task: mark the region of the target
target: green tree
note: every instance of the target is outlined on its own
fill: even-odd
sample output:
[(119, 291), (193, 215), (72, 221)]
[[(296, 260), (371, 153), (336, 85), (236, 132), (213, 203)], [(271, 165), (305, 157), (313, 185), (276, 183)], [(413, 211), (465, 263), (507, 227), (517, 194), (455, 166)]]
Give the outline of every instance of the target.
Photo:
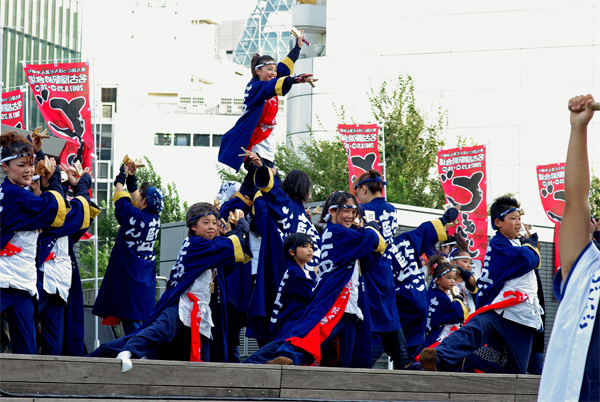
[(592, 173), (591, 177), (590, 190), (589, 201), (592, 215), (595, 217), (600, 217), (600, 178)]
[[(161, 214), (161, 224), (173, 222), (184, 221), (188, 206), (187, 202), (182, 203), (177, 191), (175, 183), (168, 183), (165, 187), (160, 176), (155, 170), (150, 160), (144, 156), (146, 166), (138, 169), (137, 173), (138, 183), (139, 187), (143, 182), (147, 182), (161, 190), (165, 198), (165, 207)], [(117, 236), (120, 226), (115, 218), (114, 204), (110, 203), (108, 206), (103, 202), (101, 206), (102, 211), (98, 218), (98, 266), (99, 276), (103, 277), (107, 267), (110, 254)], [(95, 259), (93, 242), (82, 243), (80, 255), (81, 255), (81, 268), (82, 278), (90, 278), (94, 277), (94, 263)], [(160, 265), (160, 247), (161, 233), (160, 231), (154, 246), (155, 249), (157, 270)]]

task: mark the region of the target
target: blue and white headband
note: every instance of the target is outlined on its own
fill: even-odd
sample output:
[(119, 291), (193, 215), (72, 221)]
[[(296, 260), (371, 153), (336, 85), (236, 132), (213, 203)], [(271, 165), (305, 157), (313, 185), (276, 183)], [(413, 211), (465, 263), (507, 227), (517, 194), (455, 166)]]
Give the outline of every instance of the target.
[(385, 186), (387, 186), (388, 183), (387, 182), (383, 180), (381, 176), (377, 176), (375, 177), (366, 179), (356, 184), (354, 188), (357, 189), (362, 185), (368, 182), (380, 182)]
[(218, 221), (219, 219), (219, 215), (216, 213), (212, 211), (210, 212), (209, 212), (195, 216), (188, 220), (187, 225), (188, 227), (192, 225), (192, 221), (193, 222), (205, 216), (212, 215), (214, 215)]
[(22, 154), (11, 155), (13, 156), (6, 157), (0, 160), (0, 163), (2, 163), (16, 159), (27, 156), (31, 156), (31, 154), (29, 153), (20, 153)]
[(327, 214), (323, 219), (326, 222), (330, 220), (331, 219), (331, 215), (330, 213), (331, 209), (336, 209), (340, 208), (345, 209), (357, 209), (357, 206), (355, 205), (350, 205), (344, 204), (342, 205), (336, 205), (330, 206), (329, 210)]
[(148, 211), (153, 212), (160, 214), (164, 209), (164, 196), (161, 191), (157, 187), (152, 186), (147, 189), (146, 194), (146, 199), (148, 206)]
[(432, 288), (437, 288), (437, 283), (435, 283), (436, 280), (453, 271), (456, 271), (456, 268), (450, 268), (445, 270), (444, 270), (441, 274), (433, 278), (432, 283)]
[(498, 229), (496, 225), (495, 224), (495, 220), (498, 219), (502, 218), (508, 214), (511, 213), (515, 211), (521, 212), (521, 209), (519, 208), (510, 208), (502, 213), (498, 216), (492, 220), (491, 224), (493, 229), (496, 230)]
[(269, 65), (273, 65), (277, 64), (273, 61), (269, 61), (271, 62), (266, 62), (255, 66), (255, 70), (256, 70), (264, 66)]

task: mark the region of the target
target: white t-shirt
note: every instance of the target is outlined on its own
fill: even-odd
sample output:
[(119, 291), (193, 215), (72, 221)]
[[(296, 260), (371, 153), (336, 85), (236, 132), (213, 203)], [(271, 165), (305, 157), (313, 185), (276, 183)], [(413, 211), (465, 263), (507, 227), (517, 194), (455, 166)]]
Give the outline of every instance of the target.
[(349, 300), (344, 311), (344, 312), (356, 315), (360, 320), (364, 319), (362, 312), (358, 305), (359, 289), (359, 264), (358, 259), (355, 263), (353, 274), (350, 283), (351, 283), (350, 296)]
[(37, 272), (35, 260), (37, 247), (37, 240), (40, 233), (36, 230), (31, 231), (17, 231), (8, 243), (21, 249), (21, 252), (8, 256), (0, 256), (0, 288), (13, 288), (28, 291), (31, 296), (38, 296), (37, 287)]
[(67, 303), (72, 277), (72, 266), (71, 259), (69, 255), (69, 245), (68, 236), (58, 238), (51, 252), (55, 254), (55, 258), (44, 262), (40, 269), (44, 274), (43, 289), (49, 294), (59, 294), (62, 299)]
[(212, 321), (212, 316), (209, 304), (211, 295), (210, 291), (212, 280), (212, 270), (209, 269), (202, 273), (194, 282), (187, 291), (180, 296), (178, 312), (179, 312), (179, 317), (185, 326), (191, 327), (191, 317), (193, 306), (193, 302), (190, 301), (188, 297), (188, 292), (198, 297), (201, 317), (199, 332), (204, 336), (211, 339), (211, 329), (214, 325)]

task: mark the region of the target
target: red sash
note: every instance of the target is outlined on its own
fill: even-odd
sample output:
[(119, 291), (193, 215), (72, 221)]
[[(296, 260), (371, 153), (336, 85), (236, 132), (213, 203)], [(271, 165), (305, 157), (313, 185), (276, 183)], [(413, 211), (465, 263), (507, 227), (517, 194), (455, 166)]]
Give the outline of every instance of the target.
[[(467, 324), (468, 321), (475, 316), (488, 311), (498, 309), (504, 308), (516, 305), (522, 303), (528, 299), (528, 294), (518, 291), (507, 291), (503, 293), (503, 297), (513, 296), (505, 300), (482, 307), (473, 312), (464, 322), (463, 326)], [(437, 347), (443, 340), (439, 342), (436, 342), (429, 346), (430, 349)], [(417, 356), (415, 361), (419, 361), (419, 356)], [(454, 332), (453, 330), (448, 336)]]
[(261, 115), (258, 123), (252, 134), (248, 147), (248, 150), (251, 151), (254, 145), (259, 143), (268, 138), (274, 128), (263, 129), (263, 126), (274, 126), (276, 123), (275, 118), (277, 114), (278, 110), (278, 97), (276, 96), (266, 101)]
[(121, 319), (117, 317), (108, 316), (105, 318), (103, 318), (102, 325), (106, 325), (113, 326), (119, 325), (121, 321)]
[(202, 362), (201, 357), (201, 341), (200, 334), (199, 330), (201, 321), (201, 312), (199, 306), (199, 299), (191, 293), (187, 293), (189, 301), (193, 302), (193, 306), (191, 316), (191, 346), (190, 361), (197, 362)]
[(53, 253), (51, 252), (48, 256), (44, 262), (44, 263), (50, 260), (54, 260), (56, 257), (55, 253)]
[(0, 256), (11, 256), (19, 253), (23, 250), (22, 249), (8, 242), (4, 248), (0, 250)]
[(338, 296), (334, 304), (328, 312), (314, 328), (303, 338), (295, 337), (285, 339), (293, 345), (304, 350), (313, 356), (318, 365), (321, 360), (321, 345), (329, 335), (342, 317), (347, 304), (349, 300), (351, 286), (351, 280), (342, 290)]

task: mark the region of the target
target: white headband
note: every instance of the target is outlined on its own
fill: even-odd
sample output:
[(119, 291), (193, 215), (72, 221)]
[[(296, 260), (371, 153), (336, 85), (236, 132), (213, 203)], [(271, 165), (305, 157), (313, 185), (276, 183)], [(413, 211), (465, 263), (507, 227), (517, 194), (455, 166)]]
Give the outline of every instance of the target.
[(273, 61), (269, 61), (271, 62), (266, 62), (255, 66), (255, 70), (256, 70), (264, 66), (269, 65), (273, 65), (277, 64)]
[(16, 159), (26, 156), (32, 156), (28, 153), (20, 153), (22, 154), (18, 154), (7, 157), (0, 160), (0, 163), (2, 163)]

